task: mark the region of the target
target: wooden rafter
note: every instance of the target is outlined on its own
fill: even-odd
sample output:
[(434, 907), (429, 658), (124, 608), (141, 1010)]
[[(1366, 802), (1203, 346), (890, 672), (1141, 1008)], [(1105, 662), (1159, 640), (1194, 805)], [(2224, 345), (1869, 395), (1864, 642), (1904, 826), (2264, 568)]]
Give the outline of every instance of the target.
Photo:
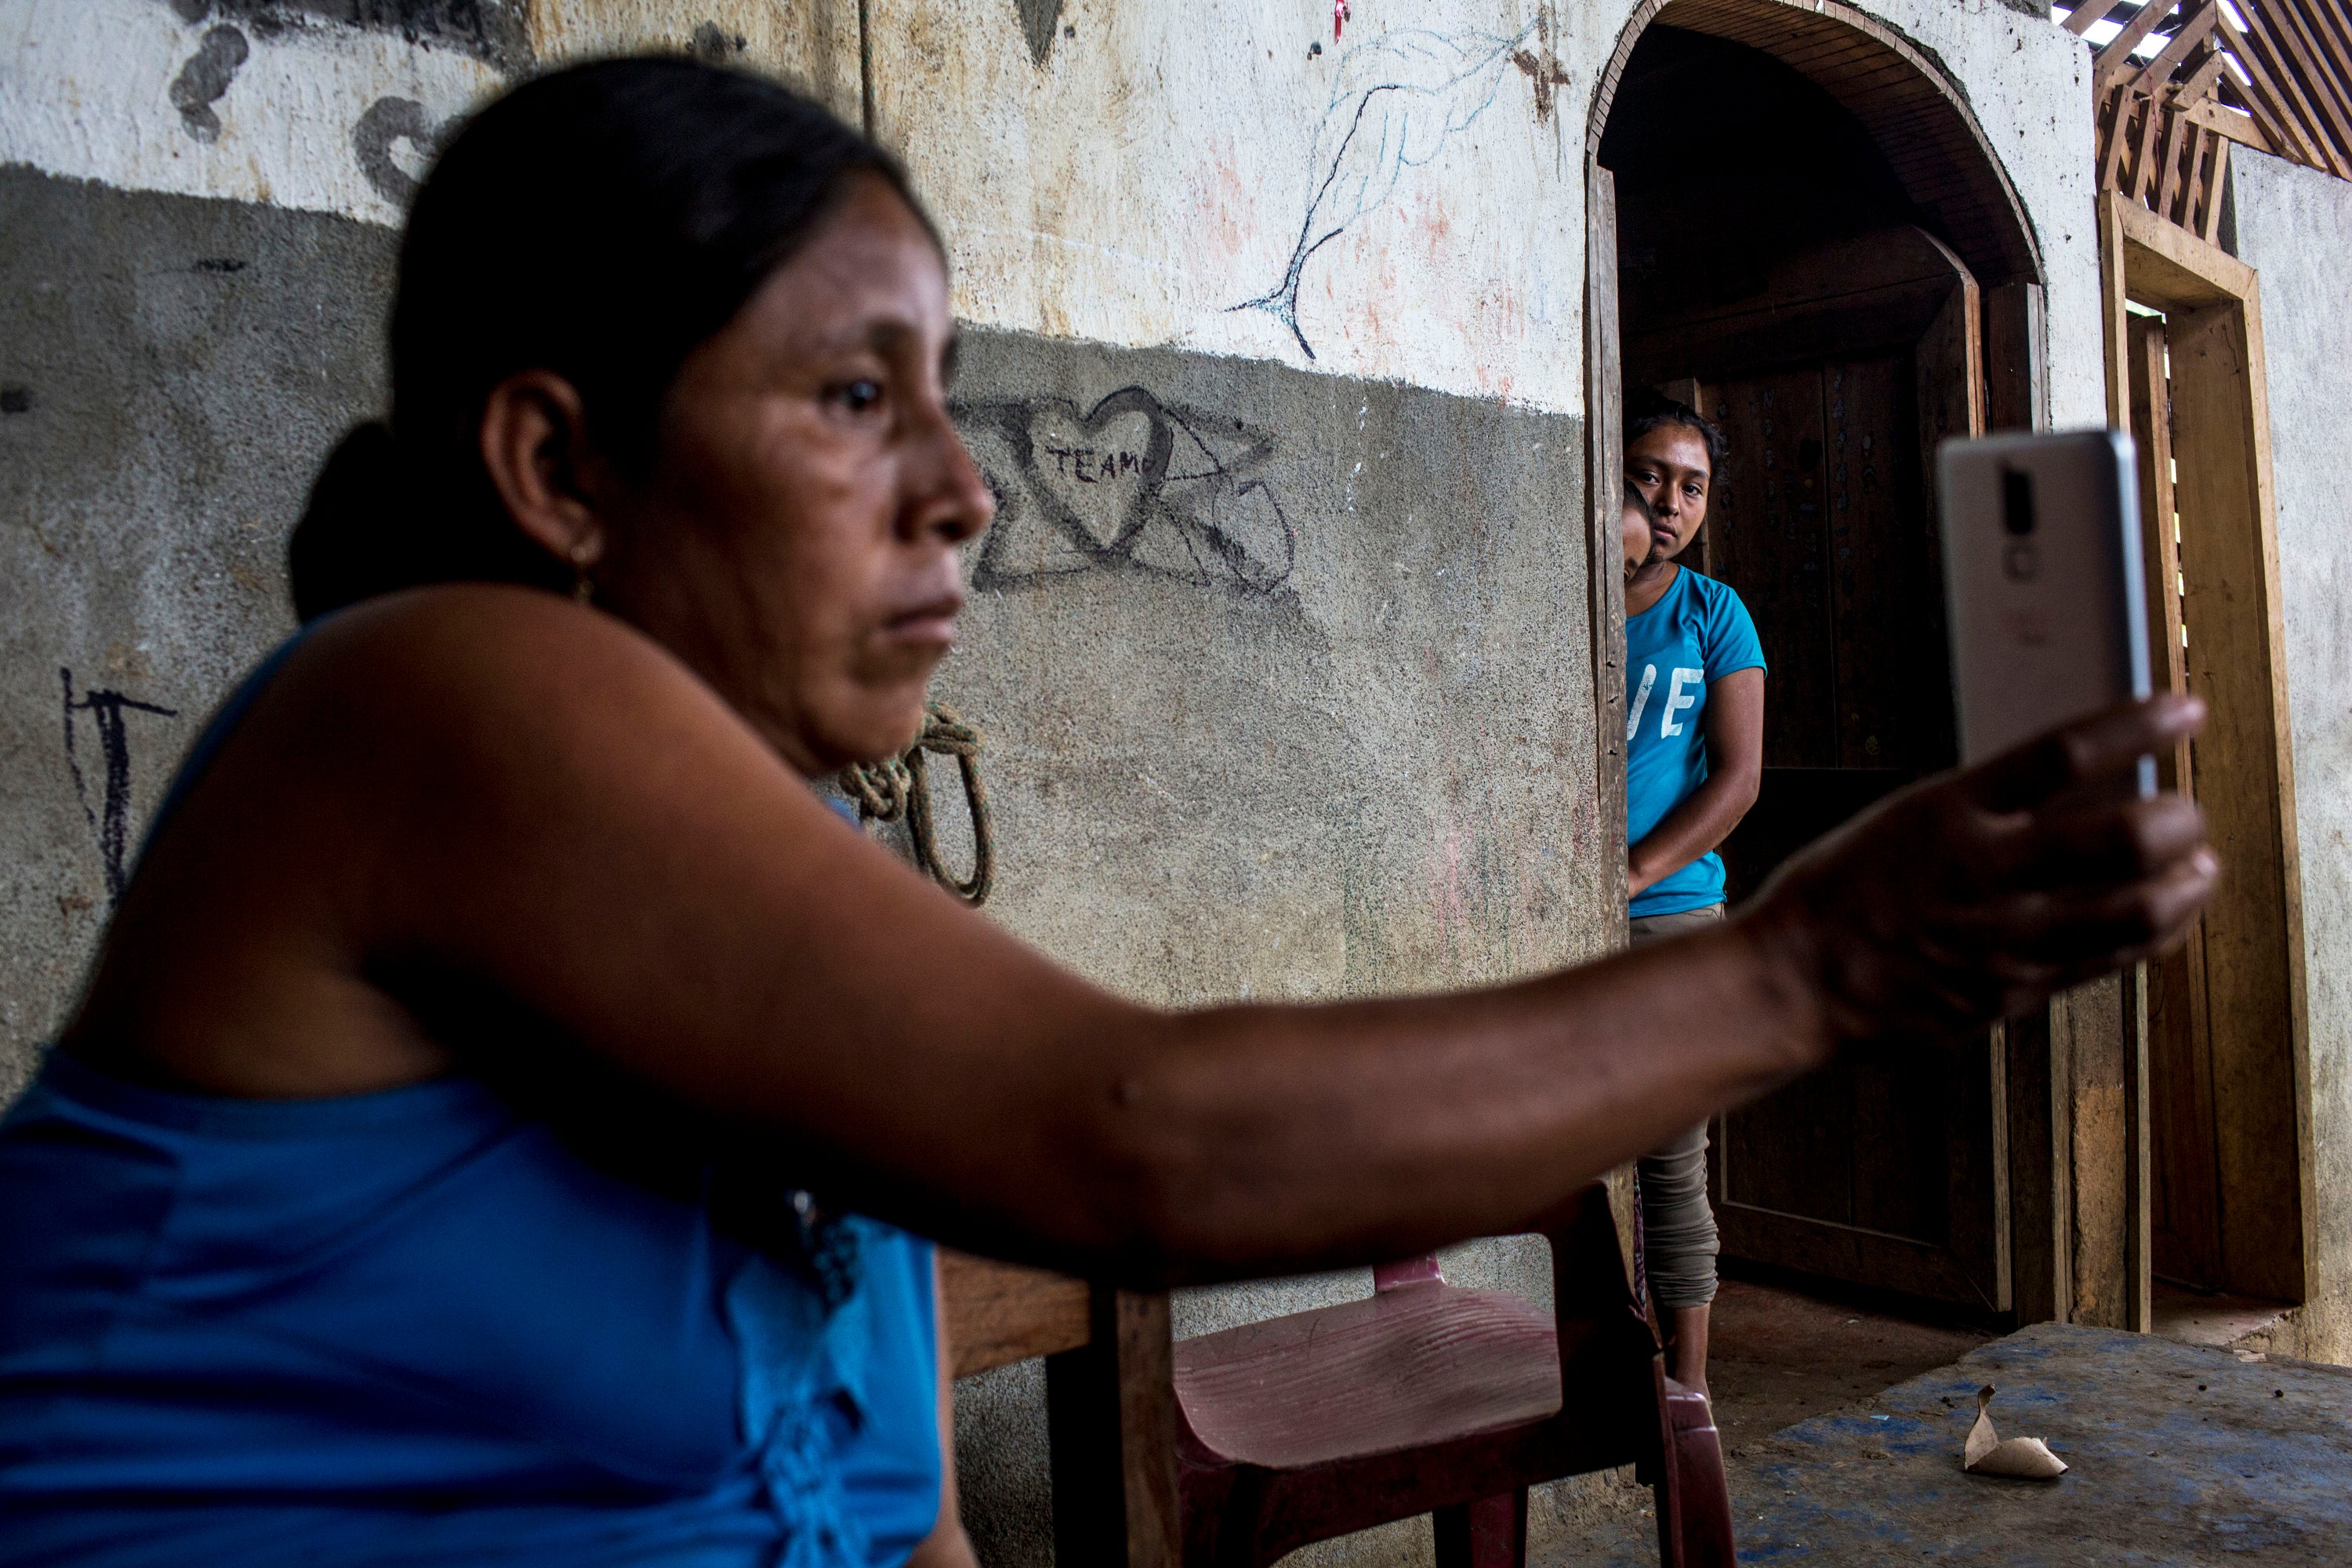
[(2352, 179), (2352, 0), (2084, 0), (2063, 19), (2067, 29), (2085, 37), (2104, 22), (2118, 28), (2095, 53), (2099, 184), (2134, 205), (2210, 242), (2218, 233), (2229, 142), (2235, 142), (2343, 178)]

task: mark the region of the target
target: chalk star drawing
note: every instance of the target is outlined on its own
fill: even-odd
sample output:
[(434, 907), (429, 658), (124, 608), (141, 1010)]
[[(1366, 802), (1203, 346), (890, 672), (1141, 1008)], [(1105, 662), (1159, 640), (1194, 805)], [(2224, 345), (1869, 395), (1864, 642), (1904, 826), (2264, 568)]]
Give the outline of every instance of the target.
[(1308, 166), (1315, 191), (1280, 284), (1228, 310), (1259, 310), (1282, 321), (1310, 361), (1316, 354), (1297, 319), (1297, 300), (1307, 263), (1317, 252), (1390, 199), (1408, 170), (1430, 163), (1447, 141), (1474, 123), (1495, 100), (1517, 53), (1538, 31), (1532, 21), (1515, 37), (1399, 28), (1349, 48), (1335, 63), (1333, 91), (1309, 151)]

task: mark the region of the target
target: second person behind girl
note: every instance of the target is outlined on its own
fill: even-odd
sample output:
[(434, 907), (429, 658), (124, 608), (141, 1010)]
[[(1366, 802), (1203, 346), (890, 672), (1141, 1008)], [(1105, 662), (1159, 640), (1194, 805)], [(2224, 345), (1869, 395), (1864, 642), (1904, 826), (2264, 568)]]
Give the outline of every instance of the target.
[[(1720, 921), (1725, 913), (1725, 868), (1716, 850), (1756, 800), (1760, 784), (1766, 664), (1750, 616), (1732, 588), (1675, 562), (1706, 522), (1709, 493), (1727, 451), (1717, 429), (1685, 405), (1655, 396), (1628, 401), (1625, 468), (1630, 497), (1647, 503), (1652, 549), (1626, 585), (1629, 935), (1635, 946)], [(1705, 1389), (1708, 1316), (1716, 1288), (1717, 1228), (1706, 1190), (1706, 1128), (1703, 1123), (1639, 1162), (1647, 1283), (1668, 1345), (1669, 1373), (1686, 1385)]]

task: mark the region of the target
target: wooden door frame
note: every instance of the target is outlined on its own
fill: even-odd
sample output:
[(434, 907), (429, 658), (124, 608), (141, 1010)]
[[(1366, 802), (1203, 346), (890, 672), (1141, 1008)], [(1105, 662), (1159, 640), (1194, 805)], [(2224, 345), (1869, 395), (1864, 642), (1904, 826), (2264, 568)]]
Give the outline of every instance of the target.
[[(1617, 286), (1617, 208), (1613, 174), (1598, 163), (1598, 136), (1589, 140), (1586, 162), (1586, 285), (1583, 302), (1583, 343), (1586, 377), (1585, 471), (1590, 654), (1594, 709), (1596, 842), (1605, 846), (1625, 843), (1627, 817), (1625, 761), (1625, 618), (1621, 523), (1623, 502), (1622, 340)], [(1628, 866), (1622, 853), (1603, 870), (1601, 883), (1609, 952), (1622, 951), (1628, 943)], [(1638, 1226), (1631, 1163), (1611, 1172), (1606, 1184), (1629, 1277), (1634, 1274), (1633, 1247)]]
[[(2258, 276), (2253, 268), (2195, 235), (2108, 191), (2099, 208), (2107, 399), (2113, 423), (2132, 425), (2130, 301), (2166, 313), (2174, 347), (2171, 385), (2183, 492), (2182, 563), (2193, 622), (2204, 624), (2242, 678), (2216, 698), (2208, 732), (2198, 743), (2197, 783), (2219, 841), (2231, 846), (2223, 888), (2206, 916), (2206, 937), (2230, 970), (2212, 1002), (2217, 1026), (2211, 1032), (2224, 1272), (2229, 1289), (2300, 1301), (2311, 1298), (2316, 1206), (2311, 1122), (2307, 1004), (2294, 779)], [(2131, 1096), (2134, 1123), (2126, 1150), (2132, 1327), (2146, 1327), (2151, 1289), (2151, 1185), (2146, 1028), (2140, 1029)], [(2189, 506), (2220, 519), (2224, 539), (2191, 541)], [(2230, 1247), (2233, 1205), (2241, 1234), (2236, 1253)], [(2192, 662), (2200, 647), (2194, 623), (2189, 635)]]
[[(2050, 428), (2044, 264), (2037, 235), (2004, 165), (1958, 88), (1935, 58), (1886, 23), (1838, 0), (1640, 0), (1595, 84), (1586, 120), (1585, 458), (1591, 653), (1596, 718), (1596, 804), (1601, 844), (1624, 841), (1622, 602), (1617, 526), (1622, 470), (1622, 342), (1616, 272), (1616, 201), (1613, 178), (1598, 155), (1619, 83), (1641, 36), (1654, 23), (1686, 28), (1754, 47), (1799, 71), (1851, 110), (1880, 146), (1906, 154), (1896, 161), (1916, 201), (1940, 222), (1979, 282), (1986, 429)], [(2068, 1067), (2076, 1059), (2128, 1061), (2130, 1040), (2145, 1041), (2144, 999), (2130, 984), (2109, 981), (2075, 1009), (2055, 1003), (2053, 1015), (2010, 1026), (1994, 1047), (2006, 1102), (2009, 1304), (2016, 1319), (2067, 1318), (2074, 1295), (2072, 1131), (2074, 1087)], [(1630, 1167), (1611, 1179), (1622, 1237), (1633, 1237)], [(2070, 1049), (2075, 1035), (2094, 1042), (2105, 1034), (2105, 1048)], [(2145, 1174), (2144, 1160), (2130, 1166), (2132, 1181)]]

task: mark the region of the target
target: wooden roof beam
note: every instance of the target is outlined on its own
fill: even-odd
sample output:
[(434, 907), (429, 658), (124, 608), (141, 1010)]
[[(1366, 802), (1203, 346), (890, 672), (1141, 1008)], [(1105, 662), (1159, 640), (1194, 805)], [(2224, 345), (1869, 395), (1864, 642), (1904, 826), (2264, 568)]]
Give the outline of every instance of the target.
[(2107, 80), (2127, 66), (2128, 57), (2175, 9), (2174, 0), (2149, 0), (2116, 37), (2099, 47), (2095, 57), (2101, 80)]
[[(2292, 109), (2251, 37), (2241, 32), (2224, 15), (2219, 26), (2226, 46), (2249, 79), (2245, 95), (2266, 132), (2278, 144), (2283, 155), (2304, 165), (2343, 175), (2346, 172), (2331, 149), (2314, 142), (2310, 121)], [(2301, 89), (2289, 83), (2300, 103)], [(2310, 106), (2301, 105), (2306, 115)]]
[[(2283, 81), (2295, 98), (2308, 140), (2326, 148), (2334, 172), (2352, 179), (2352, 119), (2305, 47), (2306, 38), (2294, 6), (2284, 5), (2249, 18), (2253, 26), (2247, 37), (2275, 81)], [(2284, 27), (2269, 25), (2280, 15), (2286, 18)]]
[[(2323, 52), (2331, 79), (2327, 95), (2339, 109), (2352, 103), (2352, 58), (2348, 58), (2340, 27), (2328, 25), (2335, 0), (2304, 0), (2302, 5), (2289, 5), (2298, 29), (2307, 32), (2319, 50)], [(2347, 142), (2345, 151), (2352, 153), (2352, 142)], [(2334, 13), (2340, 22), (2341, 12)]]
[[(2205, 38), (2213, 34), (2221, 18), (2220, 0), (2205, 0), (2192, 12), (2183, 12), (2184, 20), (2165, 48), (2138, 70), (2129, 84), (2136, 89), (2154, 94), (2170, 78), (2172, 72)], [(2119, 77), (2131, 69), (2131, 63), (2127, 57), (2118, 62), (2114, 73)]]
[(2253, 116), (2208, 99), (2180, 110), (2186, 117), (2229, 140), (2273, 156), (2286, 156), (2267, 135)]
[(2226, 65), (2226, 55), (2217, 43), (2207, 54), (2196, 70), (2188, 77), (2175, 83), (2172, 89), (2174, 101), (2184, 108), (2201, 100), (2214, 86)]
[(2067, 30), (2080, 37), (2116, 10), (2123, 0), (2084, 0), (2069, 15), (2062, 24)]

